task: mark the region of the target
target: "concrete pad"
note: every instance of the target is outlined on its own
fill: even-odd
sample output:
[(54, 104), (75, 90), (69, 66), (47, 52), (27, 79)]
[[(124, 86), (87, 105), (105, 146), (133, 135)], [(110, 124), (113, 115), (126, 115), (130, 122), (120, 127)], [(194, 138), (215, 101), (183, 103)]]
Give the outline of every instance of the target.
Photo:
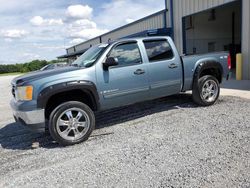
[(243, 80), (239, 81), (235, 80), (227, 80), (229, 81), (224, 81), (221, 85), (221, 95), (228, 96), (235, 96), (244, 98), (249, 99), (250, 99), (250, 80)]
[(220, 95), (225, 96), (235, 96), (243, 98), (250, 99), (250, 91), (237, 90), (233, 89), (226, 89), (222, 88), (221, 91)]
[(241, 81), (235, 80), (230, 80), (226, 81), (223, 81), (223, 83), (221, 85), (222, 88), (230, 89), (241, 90), (250, 91), (250, 80), (239, 80)]

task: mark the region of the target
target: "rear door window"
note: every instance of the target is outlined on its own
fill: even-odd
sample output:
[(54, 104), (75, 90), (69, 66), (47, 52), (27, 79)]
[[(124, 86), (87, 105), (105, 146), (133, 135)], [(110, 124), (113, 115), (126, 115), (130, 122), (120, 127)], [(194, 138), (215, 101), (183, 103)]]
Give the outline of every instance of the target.
[(150, 62), (160, 61), (165, 60), (172, 59), (174, 56), (172, 49), (170, 45), (167, 40), (163, 39), (164, 40), (153, 40), (143, 41), (144, 43), (149, 61)]

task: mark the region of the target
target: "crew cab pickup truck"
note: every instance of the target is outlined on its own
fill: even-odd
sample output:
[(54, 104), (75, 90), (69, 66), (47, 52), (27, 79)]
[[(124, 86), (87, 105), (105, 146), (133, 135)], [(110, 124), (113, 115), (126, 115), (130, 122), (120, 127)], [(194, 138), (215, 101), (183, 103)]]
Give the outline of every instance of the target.
[(225, 52), (180, 57), (174, 44), (170, 37), (147, 37), (145, 38), (139, 38), (123, 39), (107, 44), (101, 44), (94, 46), (89, 49), (68, 67), (54, 70), (40, 71), (15, 78), (12, 82), (12, 90), (13, 98), (10, 103), (13, 110), (15, 120), (29, 127), (39, 130), (43, 130), (47, 129), (54, 140), (63, 145), (70, 145), (82, 142), (88, 138), (95, 127), (95, 120), (94, 111), (101, 111), (113, 108), (180, 93), (191, 89), (194, 102), (200, 105), (205, 106), (211, 105), (215, 103), (219, 96), (220, 90), (220, 84), (227, 75), (231, 66), (230, 55)]

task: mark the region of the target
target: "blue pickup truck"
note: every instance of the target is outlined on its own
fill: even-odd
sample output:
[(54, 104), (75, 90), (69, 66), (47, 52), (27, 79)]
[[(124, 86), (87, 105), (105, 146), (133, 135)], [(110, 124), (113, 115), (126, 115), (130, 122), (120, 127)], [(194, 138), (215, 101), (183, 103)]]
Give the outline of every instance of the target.
[(10, 103), (13, 110), (15, 120), (31, 128), (38, 130), (48, 130), (53, 139), (63, 145), (70, 145), (82, 142), (88, 138), (95, 127), (95, 120), (94, 111), (100, 111), (175, 94), (186, 91), (191, 90), (194, 102), (200, 105), (205, 106), (212, 105), (217, 101), (220, 91), (220, 84), (227, 75), (231, 67), (231, 63), (229, 54), (225, 52), (180, 57), (174, 44), (170, 37), (147, 37), (145, 38), (139, 38), (123, 39), (107, 44), (101, 44), (94, 46), (89, 49), (74, 62), (71, 66), (59, 69), (30, 73), (26, 75), (15, 78), (12, 82), (12, 90), (13, 98)]

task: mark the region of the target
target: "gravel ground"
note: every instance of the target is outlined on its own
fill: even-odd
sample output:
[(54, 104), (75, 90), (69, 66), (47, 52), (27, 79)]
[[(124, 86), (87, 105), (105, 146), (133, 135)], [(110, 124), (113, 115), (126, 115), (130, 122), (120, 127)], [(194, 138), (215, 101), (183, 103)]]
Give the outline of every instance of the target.
[[(0, 77), (0, 187), (250, 187), (250, 100), (233, 97), (221, 97), (217, 104), (210, 107), (199, 107), (193, 104), (189, 94), (184, 94), (143, 103), (97, 114), (97, 127), (89, 140), (81, 144), (64, 148), (53, 142), (50, 137), (39, 133), (33, 133), (13, 122), (11, 112), (8, 106), (10, 86), (8, 84), (11, 77)], [(31, 148), (32, 142), (39, 142), (40, 146), (36, 149)]]

